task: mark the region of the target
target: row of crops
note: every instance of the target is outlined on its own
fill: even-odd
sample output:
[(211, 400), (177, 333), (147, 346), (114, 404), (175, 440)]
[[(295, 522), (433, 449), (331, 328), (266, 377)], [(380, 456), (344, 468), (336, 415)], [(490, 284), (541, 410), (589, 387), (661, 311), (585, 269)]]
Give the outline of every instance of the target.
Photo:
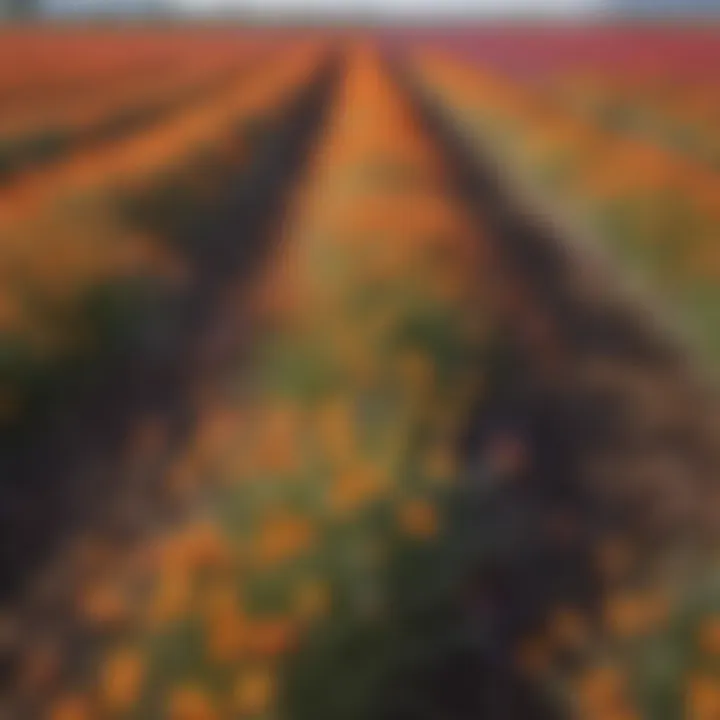
[[(718, 134), (712, 120), (717, 113), (713, 69), (674, 77), (669, 68), (663, 77), (659, 58), (635, 76), (630, 64), (622, 78), (610, 68), (565, 64), (548, 68), (525, 62), (525, 76), (458, 59), (450, 50), (419, 49), (413, 58), (419, 88), (442, 106), (441, 115), (464, 138), (466, 151), (494, 162), (501, 175), (526, 193), (541, 211), (569, 220), (567, 226), (589, 233), (596, 247), (566, 247), (569, 257), (600, 248), (623, 273), (623, 280), (642, 284), (642, 294), (667, 327), (688, 338), (712, 370), (717, 356), (718, 287), (715, 258), (719, 224), (720, 186), (713, 153)], [(610, 470), (596, 473), (601, 482), (593, 502), (598, 510), (602, 496), (614, 493), (625, 506), (624, 532), (614, 522), (595, 533), (593, 542), (605, 558), (600, 574), (605, 600), (599, 613), (602, 641), (595, 639), (596, 670), (578, 676), (579, 717), (711, 717), (718, 709), (717, 658), (711, 642), (717, 609), (714, 539), (701, 552), (689, 539), (688, 526), (715, 525), (716, 471), (711, 461), (691, 473), (675, 453), (682, 442), (668, 415), (688, 413), (687, 402), (667, 385), (651, 380), (647, 391), (657, 400), (654, 431), (644, 432), (643, 413), (627, 408), (611, 421), (620, 433), (621, 462), (611, 447), (600, 449), (598, 465), (611, 458)], [(669, 496), (678, 516), (661, 530), (647, 534), (641, 528), (657, 510), (657, 499), (673, 484)], [(554, 675), (549, 647), (551, 624), (535, 634), (534, 657), (548, 683)], [(597, 356), (606, 360), (605, 381), (613, 385), (625, 369), (607, 348)], [(577, 644), (587, 629), (572, 612), (564, 625)], [(663, 555), (669, 527), (673, 558), (662, 571), (648, 569)], [(638, 376), (624, 393), (640, 406), (642, 380)], [(630, 365), (647, 378), (654, 374), (649, 365), (635, 358)], [(675, 130), (683, 131), (696, 142), (677, 144)], [(691, 567), (699, 558), (700, 570), (690, 582)], [(667, 451), (647, 452), (653, 442)], [(696, 427), (693, 440), (698, 441), (704, 432)], [(700, 400), (693, 410), (698, 418), (702, 413)], [(588, 299), (577, 289), (578, 305)], [(684, 541), (692, 551), (677, 551)], [(669, 108), (668, 95), (680, 103)]]
[[(44, 551), (68, 512), (93, 517), (91, 498), (108, 493), (109, 476), (97, 484), (94, 471), (76, 467), (99, 462), (115, 467), (107, 452), (132, 431), (133, 417), (182, 403), (180, 383), (189, 384), (193, 366), (193, 349), (212, 301), (216, 279), (241, 258), (249, 263), (258, 248), (253, 228), (267, 209), (263, 194), (282, 177), (288, 146), (285, 116), (291, 117), (323, 69), (324, 53), (314, 42), (302, 41), (285, 50), (291, 63), (267, 61), (214, 89), (207, 99), (113, 140), (45, 163), (0, 190), (4, 313), (3, 318), (0, 370), (3, 404), (2, 471), (3, 596), (9, 592), (37, 552)], [(252, 54), (240, 41), (235, 64), (253, 63)]]
[[(4, 418), (11, 422), (22, 413), (31, 395), (42, 389), (44, 375), (104, 348), (97, 338), (115, 337), (134, 322), (148, 296), (168, 295), (194, 282), (192, 257), (181, 235), (188, 216), (209, 213), (213, 197), (223, 193), (223, 180), (239, 174), (251, 161), (259, 131), (271, 126), (273, 115), (281, 112), (299, 88), (317, 68), (319, 57), (316, 48), (289, 49), (290, 65), (281, 60), (266, 62), (258, 73), (226, 77), (228, 66), (248, 66), (253, 56), (242, 48), (228, 59), (228, 49), (194, 64), (193, 77), (175, 65), (168, 77), (151, 79), (172, 97), (181, 78), (185, 92), (197, 82), (194, 73), (207, 75), (206, 97), (170, 111), (163, 120), (148, 122), (99, 144), (52, 160), (24, 173), (0, 191), (2, 247), (2, 359), (0, 369)], [(120, 93), (113, 112), (122, 114), (128, 111), (127, 99)], [(9, 148), (22, 147), (26, 138), (13, 135), (7, 142)], [(88, 129), (73, 126), (81, 138)], [(153, 102), (158, 102), (157, 86), (152, 92)]]
[[(623, 276), (645, 275), (649, 291), (696, 322), (695, 337), (713, 347), (713, 277), (707, 273), (718, 200), (714, 163), (603, 125), (589, 111), (417, 43), (393, 66), (368, 40), (341, 43), (298, 36), (247, 40), (212, 34), (134, 38), (135, 54), (121, 52), (130, 37), (105, 38), (92, 69), (71, 55), (56, 70), (45, 65), (41, 32), (23, 86), (0, 76), (0, 90), (10, 101), (5, 145), (12, 160), (1, 189), (3, 461), (18, 477), (1, 483), (10, 522), (3, 565), (22, 565), (27, 528), (43, 516), (32, 504), (67, 494), (66, 479), (83, 471), (73, 502), (86, 506), (25, 569), (0, 620), (0, 652), (7, 675), (0, 687), (0, 715), (19, 720), (412, 719), (486, 717), (490, 720), (712, 718), (720, 711), (716, 507), (713, 406), (673, 358), (624, 354), (610, 343), (590, 359), (572, 344), (572, 333), (600, 327), (595, 306), (569, 324), (548, 278), (526, 258), (540, 286), (531, 287), (513, 255), (548, 242), (541, 229), (516, 224), (498, 197), (458, 168), (502, 164), (517, 187), (502, 178), (504, 196), (529, 186), (593, 227)], [(133, 405), (118, 449), (87, 447), (92, 463), (39, 464), (45, 483), (28, 488), (16, 445), (35, 450), (43, 417), (74, 428), (77, 442), (94, 435), (70, 410), (83, 396), (106, 418), (129, 388), (151, 398), (163, 383), (168, 402)], [(580, 433), (600, 420), (597, 400), (578, 379), (591, 360), (632, 375), (611, 379), (610, 418), (621, 436), (599, 452), (618, 462), (612, 483), (572, 456), (590, 442)], [(50, 153), (25, 152), (49, 133), (64, 138)], [(306, 160), (296, 173), (288, 138), (305, 148)], [(605, 278), (598, 307), (615, 293), (616, 278)], [(106, 397), (98, 392), (100, 374), (114, 391)], [(675, 393), (663, 405), (652, 393)], [(707, 301), (687, 302), (693, 288)], [(587, 252), (580, 240), (567, 256)]]
[[(621, 80), (616, 73), (570, 68), (556, 69), (540, 79), (520, 81), (435, 51), (417, 59), (420, 71), (431, 91), (446, 103), (459, 130), (468, 135), (475, 146), (490, 149), (519, 180), (530, 184), (543, 194), (549, 206), (595, 234), (599, 242), (662, 300), (675, 328), (680, 328), (696, 346), (717, 357), (718, 301), (717, 243), (720, 218), (720, 188), (716, 160), (718, 108), (714, 75), (674, 79), (632, 74), (632, 67)], [(693, 148), (674, 141), (681, 133), (693, 139)]]

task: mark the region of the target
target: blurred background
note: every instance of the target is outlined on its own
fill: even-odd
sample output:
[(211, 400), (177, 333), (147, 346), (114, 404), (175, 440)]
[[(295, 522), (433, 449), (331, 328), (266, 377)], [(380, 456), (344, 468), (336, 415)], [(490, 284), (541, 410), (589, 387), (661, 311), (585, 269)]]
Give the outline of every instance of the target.
[(720, 0), (79, 0), (0, 0), (0, 720), (679, 720), (718, 720), (720, 710)]

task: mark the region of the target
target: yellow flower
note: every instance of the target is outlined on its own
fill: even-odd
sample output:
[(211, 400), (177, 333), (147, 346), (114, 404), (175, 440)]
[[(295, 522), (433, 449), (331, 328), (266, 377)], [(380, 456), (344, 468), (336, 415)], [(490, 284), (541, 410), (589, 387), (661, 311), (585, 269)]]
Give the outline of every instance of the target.
[(399, 509), (398, 518), (401, 528), (409, 535), (416, 538), (431, 538), (436, 536), (439, 531), (439, 522), (436, 511), (429, 501), (418, 499), (404, 502)]
[(255, 716), (267, 712), (276, 696), (275, 679), (271, 671), (265, 668), (259, 668), (242, 674), (235, 683), (233, 692), (234, 710), (242, 716)]
[(101, 669), (100, 690), (105, 707), (113, 711), (123, 712), (130, 709), (137, 700), (141, 690), (144, 674), (144, 660), (138, 651), (130, 649), (119, 650), (107, 659)]
[(218, 720), (219, 717), (208, 694), (200, 688), (192, 686), (186, 686), (174, 689), (170, 696), (168, 706), (168, 720)]

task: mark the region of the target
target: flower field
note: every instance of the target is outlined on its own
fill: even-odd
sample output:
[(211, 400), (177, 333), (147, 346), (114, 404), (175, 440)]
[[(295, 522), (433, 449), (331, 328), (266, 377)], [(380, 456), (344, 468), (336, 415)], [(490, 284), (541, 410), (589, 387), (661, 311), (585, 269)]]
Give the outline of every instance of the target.
[[(715, 71), (694, 72), (710, 56), (720, 59), (720, 41), (646, 40), (682, 56), (674, 67), (629, 53), (630, 33), (607, 48), (601, 36), (582, 36), (583, 63), (566, 35), (489, 36), (478, 28), (476, 52), (467, 37), (405, 31), (176, 29), (8, 30), (0, 39), (0, 716), (14, 720), (635, 720), (711, 720), (720, 714), (720, 487), (720, 426), (715, 386), (720, 337), (720, 188)], [(24, 58), (22, 72), (7, 72), (1, 58)]]
[(712, 30), (667, 37), (650, 31), (644, 43), (641, 33), (636, 46), (621, 33), (597, 33), (607, 46), (583, 36), (555, 47), (536, 41), (546, 52), (512, 58), (512, 36), (487, 49), (487, 65), (470, 60), (461, 53), (444, 52), (429, 42), (418, 61), (421, 72), (433, 93), (439, 93), (454, 113), (459, 128), (485, 147), (491, 147), (502, 161), (552, 199), (555, 208), (591, 230), (661, 296), (667, 297), (666, 310), (681, 313), (675, 319), (699, 345), (717, 355), (718, 310), (716, 256), (720, 201), (716, 156), (718, 139), (717, 74), (717, 39)]

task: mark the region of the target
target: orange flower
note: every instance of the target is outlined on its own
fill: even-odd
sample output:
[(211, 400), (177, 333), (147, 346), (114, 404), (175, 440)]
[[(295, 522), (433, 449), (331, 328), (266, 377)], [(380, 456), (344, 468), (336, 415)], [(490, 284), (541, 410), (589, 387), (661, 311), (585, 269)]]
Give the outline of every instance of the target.
[(651, 632), (661, 624), (669, 612), (669, 603), (663, 594), (646, 592), (644, 593), (623, 593), (610, 596), (605, 603), (605, 623), (610, 632), (619, 638), (626, 638)]
[(193, 523), (163, 539), (159, 543), (159, 561), (163, 568), (189, 572), (202, 568), (214, 567), (219, 568), (229, 566), (233, 560), (233, 553), (228, 541), (217, 524), (210, 520), (204, 520)]
[(170, 696), (168, 706), (168, 720), (219, 720), (219, 716), (208, 694), (199, 687), (187, 686), (174, 689)]
[(379, 469), (369, 465), (355, 467), (340, 475), (334, 482), (329, 491), (329, 505), (333, 512), (340, 515), (358, 510), (368, 503), (377, 498), (386, 484), (386, 479)]
[(298, 438), (301, 427), (301, 419), (297, 407), (288, 405), (270, 408), (267, 412), (262, 426), (256, 450), (256, 456), (261, 468), (265, 469), (271, 472), (290, 473), (297, 469), (301, 456)]
[(315, 532), (312, 524), (309, 519), (298, 517), (288, 514), (279, 514), (266, 519), (261, 529), (256, 542), (255, 558), (260, 565), (271, 565), (286, 561), (297, 556), (307, 550), (315, 540)]
[(192, 587), (190, 577), (186, 570), (167, 567), (161, 570), (155, 591), (151, 599), (148, 611), (148, 620), (152, 626), (164, 625), (176, 621), (189, 612), (192, 595)]
[(115, 624), (127, 618), (129, 609), (126, 600), (118, 586), (106, 581), (104, 582), (94, 583), (84, 589), (78, 601), (81, 615), (94, 625), (102, 625)]
[(318, 410), (315, 423), (319, 437), (328, 456), (331, 460), (339, 464), (345, 463), (352, 459), (356, 449), (354, 415), (352, 405), (342, 398), (335, 398), (324, 403)]
[(426, 539), (434, 537), (438, 534), (439, 528), (439, 522), (436, 511), (432, 504), (425, 500), (416, 499), (403, 503), (399, 509), (398, 518), (401, 528), (409, 535), (416, 538)]
[(89, 701), (83, 695), (75, 694), (63, 697), (55, 702), (52, 706), (49, 716), (49, 720), (93, 720), (93, 715)]
[(702, 651), (709, 655), (720, 656), (720, 616), (713, 616), (703, 621), (699, 631), (699, 644)]
[(233, 694), (233, 709), (242, 717), (260, 715), (267, 712), (273, 701), (276, 693), (275, 680), (270, 670), (263, 668), (259, 668), (242, 674), (235, 683)]
[(600, 666), (589, 670), (579, 680), (577, 687), (578, 700), (580, 704), (581, 712), (580, 717), (594, 717), (599, 713), (610, 713), (619, 707), (625, 704), (625, 681), (617, 669), (607, 666)]
[(206, 568), (210, 567), (219, 568), (231, 566), (233, 559), (233, 553), (228, 541), (217, 524), (209, 520), (191, 526), (188, 530), (188, 538), (187, 551), (190, 555), (194, 567), (201, 567)]
[(225, 663), (237, 660), (247, 646), (248, 634), (248, 620), (239, 604), (235, 593), (229, 588), (220, 588), (206, 597), (202, 609), (205, 619), (207, 651), (210, 658), (218, 663)]
[(124, 649), (117, 652), (108, 658), (101, 669), (100, 690), (105, 706), (110, 710), (119, 712), (128, 711), (138, 699), (141, 690), (144, 674), (144, 660), (138, 651), (130, 649)]
[(696, 675), (691, 678), (688, 684), (686, 693), (687, 711), (687, 720), (712, 720), (720, 715), (720, 683), (716, 678), (706, 675)]
[(249, 652), (260, 657), (273, 658), (283, 655), (293, 647), (297, 639), (297, 631), (292, 619), (279, 617), (278, 618), (256, 619), (249, 621), (247, 628), (247, 645)]

